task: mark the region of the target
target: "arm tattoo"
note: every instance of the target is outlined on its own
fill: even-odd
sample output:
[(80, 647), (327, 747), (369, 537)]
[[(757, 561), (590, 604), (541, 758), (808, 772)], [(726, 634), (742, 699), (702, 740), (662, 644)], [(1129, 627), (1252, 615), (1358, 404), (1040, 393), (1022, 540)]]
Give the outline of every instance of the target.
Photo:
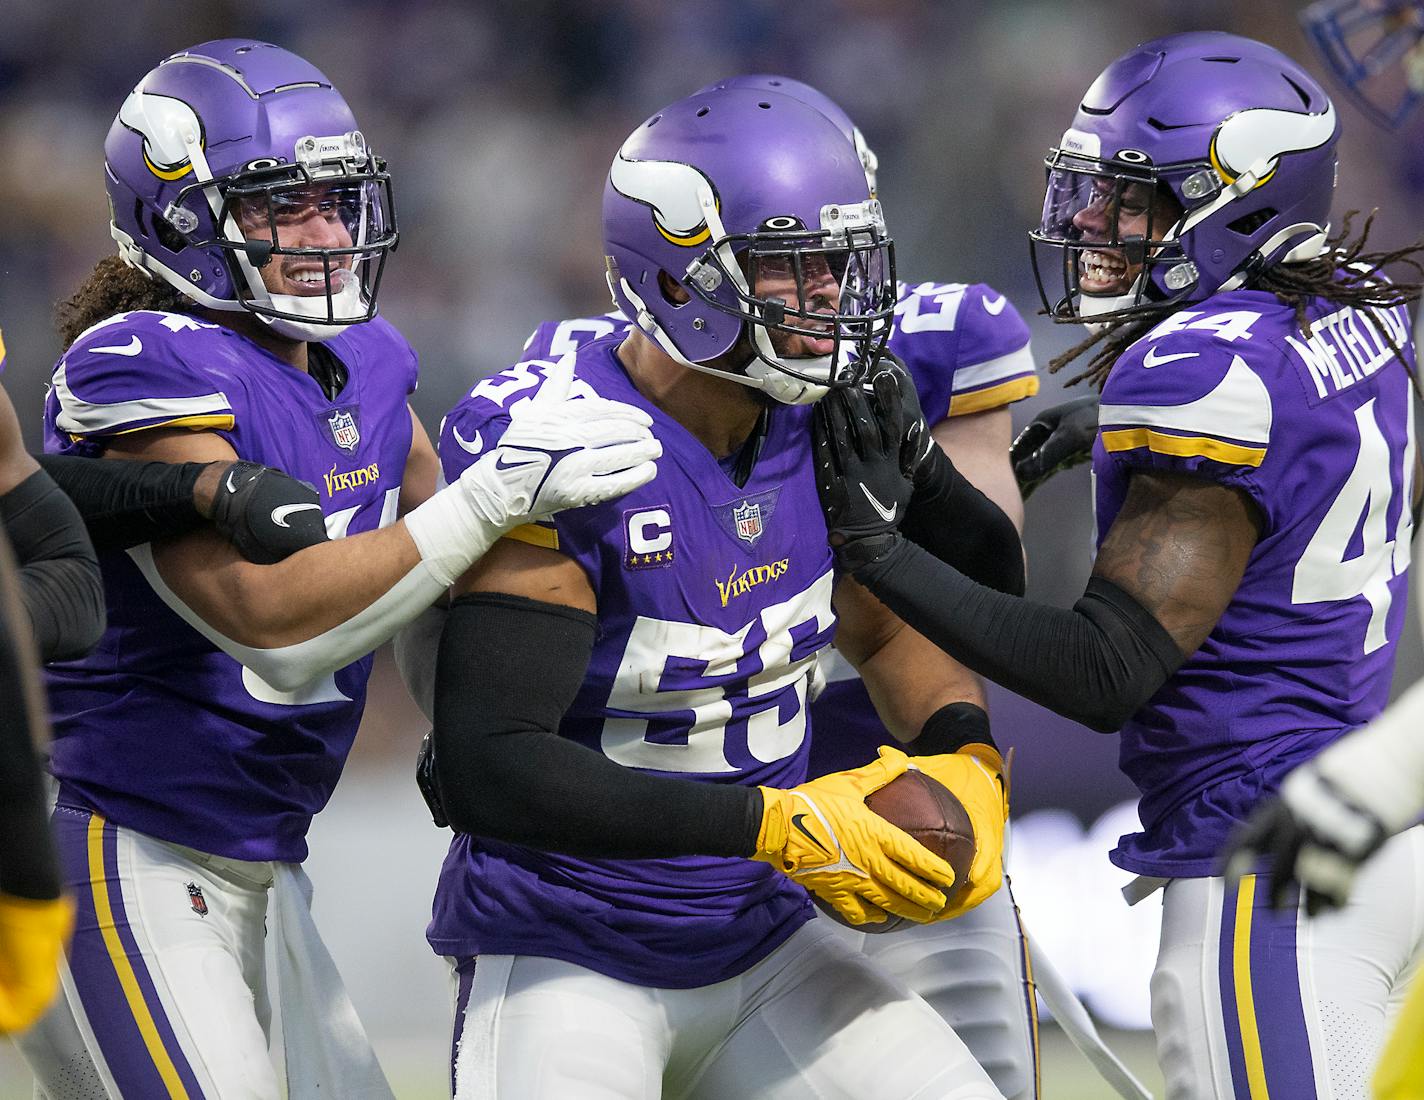
[(1260, 533), (1259, 517), (1252, 502), (1239, 490), (1182, 475), (1137, 473), (1133, 475), (1124, 504), (1101, 547), (1093, 573), (1124, 589), (1156, 618), (1188, 656), (1203, 643), (1232, 599)]

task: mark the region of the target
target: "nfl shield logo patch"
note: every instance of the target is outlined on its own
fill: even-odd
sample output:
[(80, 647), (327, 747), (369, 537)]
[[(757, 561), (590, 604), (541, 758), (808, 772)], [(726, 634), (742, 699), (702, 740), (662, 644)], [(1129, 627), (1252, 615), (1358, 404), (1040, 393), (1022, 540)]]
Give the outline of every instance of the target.
[(360, 440), (359, 429), (355, 419), (350, 410), (344, 409), (338, 411), (327, 420), (333, 439), (337, 446), (348, 452), (354, 451)]
[(191, 882), (186, 884), (192, 910), (200, 916), (207, 917), (209, 910), (202, 889), (195, 883)]
[(736, 536), (750, 545), (754, 545), (764, 532), (760, 502), (744, 501), (733, 508), (733, 518)]

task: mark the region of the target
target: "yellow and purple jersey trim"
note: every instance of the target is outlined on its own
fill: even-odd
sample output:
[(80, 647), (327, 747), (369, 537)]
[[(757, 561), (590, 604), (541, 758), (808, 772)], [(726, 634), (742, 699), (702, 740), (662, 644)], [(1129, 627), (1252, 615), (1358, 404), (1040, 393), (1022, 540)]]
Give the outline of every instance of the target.
[(1181, 435), (1144, 427), (1101, 431), (1101, 437), (1105, 451), (1116, 453), (1146, 448), (1154, 453), (1176, 457), (1200, 457), (1228, 465), (1259, 467), (1266, 454), (1266, 447), (1246, 445), (1208, 436), (1194, 435)]
[(1030, 348), (1026, 345), (1008, 354), (976, 364), (956, 368), (948, 415), (952, 417), (997, 409), (1038, 393), (1039, 383)]
[(508, 531), (503, 537), (535, 546), (549, 549), (558, 550), (560, 545), (558, 532), (556, 528), (539, 523), (527, 523)]

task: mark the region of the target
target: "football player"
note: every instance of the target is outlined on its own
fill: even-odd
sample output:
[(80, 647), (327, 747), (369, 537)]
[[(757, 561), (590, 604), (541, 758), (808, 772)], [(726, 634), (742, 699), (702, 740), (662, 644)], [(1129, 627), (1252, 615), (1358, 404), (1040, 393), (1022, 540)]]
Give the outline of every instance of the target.
[(1415, 457), (1408, 306), (1419, 285), (1392, 285), (1376, 272), (1390, 258), (1328, 232), (1340, 124), (1329, 98), (1305, 70), (1275, 50), (1233, 35), (1200, 32), (1151, 41), (1119, 58), (1092, 85), (1058, 147), (1050, 153), (1043, 223), (1032, 235), (1049, 312), (1098, 325), (1088, 377), (1104, 385), (1094, 458), (1100, 545), (1092, 581), (1073, 610), (1052, 609), (986, 589), (922, 552), (847, 490), (860, 482), (891, 498), (895, 471), (907, 478), (893, 388), (872, 406), (854, 392), (833, 395), (827, 412), (853, 427), (848, 444), (833, 431), (818, 433), (828, 517), (840, 562), (898, 614), (972, 668), (1047, 706), (1102, 730), (1122, 729), (1122, 767), (1141, 789), (1142, 831), (1124, 836), (1111, 858), (1137, 875), (1133, 896), (1165, 888), (1162, 944), (1153, 981), (1153, 1023), (1169, 1095), (1359, 1096), (1385, 1027), (1414, 970), (1424, 923), (1396, 899), (1419, 890), (1424, 834), (1410, 829), (1381, 852), (1374, 889), (1355, 911), (1303, 925), (1303, 909), (1277, 914), (1251, 874), (1232, 884), (1218, 875), (1222, 841), (1294, 767), (1381, 711), (1403, 616)]
[[(581, 344), (556, 362), (574, 365), (575, 387), (647, 409), (666, 451), (656, 479), (617, 502), (514, 531), (460, 582), (440, 644), (434, 707), (434, 784), (456, 834), (441, 877), (428, 939), (459, 977), (452, 1073), (455, 1096), (562, 1097), (589, 1091), (620, 1097), (1001, 1096), (950, 1028), (902, 983), (812, 918), (808, 888), (856, 925), (895, 914), (923, 921), (971, 908), (997, 888), (1005, 799), (986, 723), (966, 732), (939, 677), (947, 667), (925, 641), (835, 581), (810, 467), (810, 404), (834, 387), (856, 384), (887, 335), (896, 300), (890, 240), (853, 145), (822, 113), (773, 89), (717, 87), (661, 109), (633, 132), (614, 158), (603, 199), (607, 281), (630, 326)], [(903, 751), (885, 746), (872, 764), (807, 781), (807, 693), (813, 665), (838, 628), (837, 645), (886, 696), (886, 723), (908, 741), (914, 764), (952, 788), (970, 811), (980, 846), (966, 880), (863, 804), (912, 763)], [(525, 361), (480, 383), (445, 419), (439, 447), (449, 478), (480, 458), (547, 381), (549, 361)]]
[[(1038, 392), (1027, 324), (1006, 297), (985, 284), (898, 281), (888, 348), (908, 369), (936, 440), (972, 482), (1021, 527), (1022, 504), (1009, 462), (1010, 404)], [(941, 1012), (1009, 1100), (1035, 1095), (1037, 1075), (1035, 1000), (1028, 994), (1024, 943), (1010, 892), (1006, 888), (958, 919), (901, 931), (889, 940), (835, 925), (839, 934), (879, 960)], [(834, 650), (825, 651), (827, 685), (811, 704), (810, 775), (820, 775), (867, 763), (881, 744), (899, 744), (881, 720), (856, 670)], [(797, 79), (762, 73), (723, 79), (700, 91), (735, 88), (780, 92), (814, 108), (835, 124), (857, 149), (871, 194), (877, 193), (878, 158), (845, 111), (825, 94)], [(547, 359), (567, 354), (593, 339), (630, 328), (626, 315), (617, 309), (603, 316), (542, 323), (525, 344), (525, 359)], [(965, 720), (987, 722), (982, 691), (975, 679), (959, 671), (953, 682)]]
[[(107, 138), (105, 176), (119, 256), (102, 261), (63, 310), (65, 348), (46, 405), (47, 449), (122, 459), (229, 463), (218, 495), (227, 509), (258, 476), (235, 459), (275, 466), (320, 487), (318, 500), (282, 504), (274, 523), (319, 510), (332, 537), (267, 567), (249, 562), (212, 529), (102, 555), (109, 627), (91, 656), (49, 666), (58, 848), (79, 915), (58, 1004), (20, 1044), (47, 1096), (277, 1097), (281, 1091), (267, 1052), (268, 1001), (262, 956), (268, 919), (279, 942), (289, 1089), (293, 1095), (390, 1096), (309, 915), (309, 886), (300, 870), (310, 818), (327, 802), (358, 726), (374, 647), (434, 600), (507, 528), (565, 505), (601, 500), (648, 480), (659, 450), (644, 412), (600, 400), (566, 401), (557, 379), (515, 419), (498, 448), (435, 493), (436, 455), (406, 403), (416, 381), (416, 356), (394, 327), (376, 316), (378, 280), (397, 235), (388, 177), (341, 96), (312, 64), (268, 43), (224, 39), (172, 55), (148, 74), (125, 100)], [(302, 988), (321, 990), (322, 1004), (299, 1003)]]

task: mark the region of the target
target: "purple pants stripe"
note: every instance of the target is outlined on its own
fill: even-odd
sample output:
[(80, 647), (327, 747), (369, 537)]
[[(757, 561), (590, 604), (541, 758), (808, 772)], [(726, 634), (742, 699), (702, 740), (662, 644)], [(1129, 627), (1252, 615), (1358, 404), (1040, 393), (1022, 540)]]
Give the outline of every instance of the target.
[(1259, 891), (1256, 875), (1244, 876), (1238, 887), (1224, 887), (1219, 954), (1219, 973), (1224, 1024), (1235, 1100), (1312, 1100), (1315, 1096), (1313, 1060), (1303, 1009), (1297, 954), (1298, 905), (1293, 895), (1287, 909), (1272, 911), (1263, 882)]
[(77, 926), (69, 952), (69, 965), (86, 1016), (110, 1073), (124, 1096), (164, 1097), (200, 1100), (204, 1094), (168, 1020), (145, 959), (129, 926), (118, 867), (116, 826), (86, 812), (60, 806), (54, 817), (67, 880), (77, 902)]
[(458, 985), (452, 1034), (450, 1061), (450, 1081), (451, 1097), (456, 1094), (456, 1067), (475, 970), (477, 963), (477, 957), (469, 957), (460, 962), (457, 967)]
[(1015, 923), (1020, 955), (1024, 969), (1024, 988), (1025, 1006), (1028, 1022), (1034, 1078), (1032, 1100), (1038, 1100), (1041, 1095), (1041, 1058), (1036, 989), (1033, 976), (1032, 962), (1018, 907), (1013, 897), (1009, 876), (1005, 873), (1002, 888), (1008, 892)]

